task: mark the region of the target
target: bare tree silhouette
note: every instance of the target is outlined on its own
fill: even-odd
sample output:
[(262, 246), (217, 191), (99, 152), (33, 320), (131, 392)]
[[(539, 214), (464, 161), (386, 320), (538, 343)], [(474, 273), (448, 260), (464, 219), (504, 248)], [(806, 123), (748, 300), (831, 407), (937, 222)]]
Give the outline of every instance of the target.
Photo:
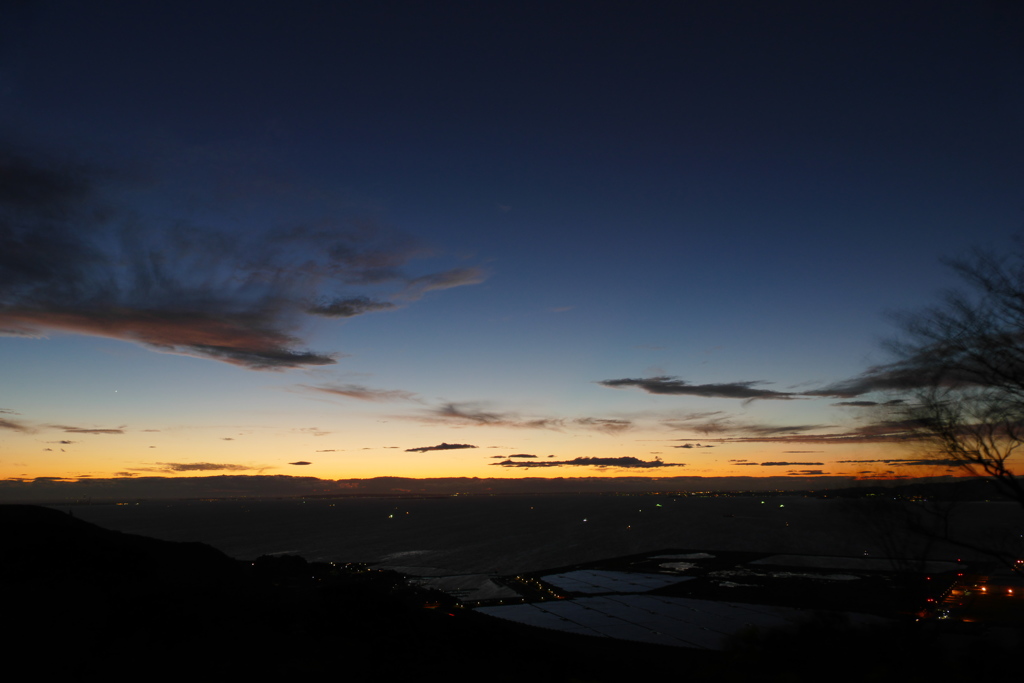
[(906, 336), (889, 344), (900, 359), (896, 366), (905, 377), (914, 377), (914, 386), (904, 393), (906, 401), (899, 410), (908, 417), (928, 444), (931, 457), (953, 463), (972, 475), (991, 479), (1002, 493), (1024, 506), (1024, 489), (1010, 462), (1024, 443), (1024, 253), (1018, 251), (1002, 257), (978, 250), (970, 257), (947, 263), (970, 288), (947, 293), (942, 303), (921, 312), (902, 316), (901, 321)]
[[(888, 378), (900, 377), (902, 401), (894, 409), (915, 429), (929, 459), (956, 467), (973, 476), (990, 480), (999, 492), (1024, 507), (1024, 487), (1014, 468), (1021, 466), (1019, 454), (1024, 443), (1024, 244), (1004, 255), (978, 250), (967, 257), (946, 262), (968, 287), (947, 293), (939, 304), (898, 318), (905, 335), (889, 344), (899, 361), (881, 370)], [(984, 551), (1021, 570), (1016, 558), (1019, 547), (995, 547), (971, 538), (954, 539), (944, 532), (944, 538), (966, 548)], [(919, 524), (917, 528), (948, 529), (947, 521), (936, 518), (928, 525)]]

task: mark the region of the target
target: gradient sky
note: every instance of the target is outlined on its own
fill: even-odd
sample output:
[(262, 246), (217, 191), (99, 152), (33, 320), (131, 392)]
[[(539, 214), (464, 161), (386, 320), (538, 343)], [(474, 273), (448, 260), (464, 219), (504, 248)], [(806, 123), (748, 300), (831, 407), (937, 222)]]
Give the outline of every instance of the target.
[(915, 458), (877, 408), (845, 404), (885, 401), (887, 355), (879, 342), (897, 331), (886, 312), (920, 309), (957, 282), (941, 261), (978, 246), (1006, 249), (1024, 221), (1024, 10), (1014, 1), (770, 2), (62, 2), (6, 3), (0, 34), (0, 479), (278, 474), (322, 477), (723, 476), (903, 474), (920, 470), (889, 460)]

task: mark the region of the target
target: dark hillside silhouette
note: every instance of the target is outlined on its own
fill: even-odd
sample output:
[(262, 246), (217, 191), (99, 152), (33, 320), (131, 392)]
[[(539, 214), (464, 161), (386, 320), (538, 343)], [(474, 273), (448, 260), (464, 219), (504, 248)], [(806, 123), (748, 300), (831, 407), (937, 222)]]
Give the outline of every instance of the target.
[[(0, 579), (5, 591), (5, 622), (15, 631), (4, 643), (12, 655), (35, 664), (35, 674), (151, 678), (187, 676), (203, 679), (263, 680), (270, 676), (343, 676), (386, 681), (417, 677), (432, 671), (451, 681), (618, 681), (672, 674), (698, 679), (816, 681), (826, 674), (832, 680), (950, 680), (939, 675), (950, 674), (964, 680), (1001, 671), (999, 658), (975, 659), (971, 645), (950, 648), (910, 623), (875, 629), (853, 629), (843, 622), (827, 623), (808, 611), (808, 624), (791, 631), (744, 632), (725, 654), (580, 635), (521, 625), (460, 608), (446, 595), (407, 586), (400, 574), (353, 565), (310, 562), (295, 556), (265, 556), (252, 561), (237, 561), (204, 544), (168, 542), (106, 530), (52, 509), (27, 506), (0, 506)], [(884, 651), (900, 659), (864, 658), (863, 653)], [(991, 653), (1001, 650), (997, 641), (985, 644)]]
[(54, 509), (25, 505), (0, 505), (0, 526), (4, 531), (4, 554), (0, 564), (0, 576), (6, 581), (50, 581), (89, 582), (97, 586), (110, 586), (151, 581), (167, 581), (177, 585), (235, 580), (241, 575), (238, 562), (203, 543), (175, 543), (107, 530)]
[(401, 575), (354, 565), (311, 563), (298, 556), (261, 557), (251, 562), (237, 561), (204, 544), (169, 542), (106, 530), (50, 508), (0, 504), (0, 578), (6, 593), (5, 617), (16, 629), (8, 651), (33, 659), (49, 673), (153, 676), (157, 673), (237, 679), (244, 676), (337, 674), (373, 676), (381, 680), (421, 674), (425, 669), (445, 670), (447, 680), (612, 680), (642, 663), (654, 670), (670, 661), (710, 662), (705, 653), (684, 653), (671, 648), (542, 631), (453, 607), (454, 601), (444, 594), (406, 586)]

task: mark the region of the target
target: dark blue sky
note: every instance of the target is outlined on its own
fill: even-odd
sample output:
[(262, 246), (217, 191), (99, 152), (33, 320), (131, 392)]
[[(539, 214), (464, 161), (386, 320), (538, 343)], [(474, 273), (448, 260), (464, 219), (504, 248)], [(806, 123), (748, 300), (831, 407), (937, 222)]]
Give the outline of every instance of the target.
[[(4, 395), (0, 408), (12, 411), (0, 465), (8, 477), (176, 470), (162, 465), (197, 461), (237, 469), (289, 472), (288, 461), (314, 461), (302, 471), (319, 476), (495, 474), (481, 450), (407, 456), (404, 449), (443, 442), (502, 448), (498, 454), (662, 458), (691, 473), (752, 474), (728, 463), (777, 457), (779, 443), (721, 445), (715, 457), (677, 458), (670, 439), (746, 437), (772, 427), (790, 435), (843, 433), (868, 419), (826, 398), (744, 402), (709, 389), (658, 394), (652, 384), (602, 385), (601, 380), (663, 378), (699, 387), (729, 384), (789, 393), (830, 386), (887, 360), (877, 342), (894, 332), (884, 312), (922, 306), (955, 282), (939, 260), (978, 245), (1006, 249), (1023, 222), (1024, 11), (1019, 2), (982, 2), (552, 2), (534, 3), (26, 2), (9, 5), (0, 30), (0, 151), (10, 188), (0, 297), (0, 351), (22, 391)], [(54, 425), (120, 430), (118, 445), (86, 443), (77, 459), (38, 454)], [(822, 451), (813, 469), (852, 475)], [(261, 433), (258, 449), (216, 442)], [(134, 398), (96, 402), (97, 387)], [(158, 461), (147, 438), (167, 438)]]

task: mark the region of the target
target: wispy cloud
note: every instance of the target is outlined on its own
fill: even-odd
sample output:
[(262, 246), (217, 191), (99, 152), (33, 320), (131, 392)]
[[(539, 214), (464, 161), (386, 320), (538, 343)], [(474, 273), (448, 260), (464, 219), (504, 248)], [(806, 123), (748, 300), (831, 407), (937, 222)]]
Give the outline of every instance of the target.
[(446, 403), (428, 410), (424, 414), (405, 418), (431, 423), (441, 423), (458, 426), (508, 427), (513, 428), (558, 430), (580, 428), (615, 434), (633, 428), (632, 421), (624, 419), (585, 417), (574, 418), (560, 417), (525, 417), (513, 412), (507, 412), (484, 409), (479, 403), (468, 402), (464, 403)]
[(959, 468), (963, 468), (963, 462), (958, 460), (951, 459), (927, 458), (889, 458), (885, 459), (859, 459), (843, 460), (835, 461), (839, 464), (883, 464), (895, 466), (941, 466)]
[(748, 424), (738, 424), (733, 427), (732, 431), (737, 433), (748, 434), (757, 436), (790, 435), (794, 435), (827, 428), (832, 427), (832, 425), (770, 425)]
[(306, 427), (304, 428), (298, 428), (294, 429), (294, 431), (305, 434), (309, 434), (315, 437), (319, 437), (331, 434), (331, 432), (314, 427)]
[(0, 418), (0, 429), (4, 429), (8, 430), (28, 433), (34, 431), (34, 430), (25, 424), (4, 418)]
[(475, 445), (463, 444), (450, 444), (442, 442), (441, 444), (433, 446), (429, 446), (406, 449), (406, 452), (423, 452), (445, 450), (470, 449), (477, 448)]
[[(597, 383), (610, 388), (636, 387), (650, 394), (696, 396), (710, 398), (738, 399), (743, 401), (764, 400), (790, 400), (820, 398), (854, 399), (865, 394), (888, 391), (905, 391), (927, 386), (935, 381), (934, 369), (928, 366), (925, 359), (913, 359), (909, 362), (874, 367), (859, 376), (831, 384), (821, 388), (798, 391), (777, 391), (760, 388), (766, 381), (747, 381), (706, 384), (694, 384), (674, 377), (664, 376), (602, 380)], [(843, 401), (833, 405), (863, 407), (879, 405), (899, 405), (900, 399), (881, 402), (866, 400)], [(965, 379), (949, 375), (944, 378), (949, 382)]]
[(911, 441), (920, 438), (916, 430), (916, 423), (909, 421), (883, 421), (858, 427), (848, 431), (817, 434), (788, 433), (782, 434), (768, 434), (719, 438), (713, 440), (719, 443), (774, 443), (811, 444), (876, 443), (895, 443)]
[(219, 463), (207, 463), (155, 463), (154, 468), (144, 468), (136, 471), (178, 472), (207, 471), (246, 471), (264, 469), (237, 464)]
[(329, 299), (321, 299), (306, 309), (306, 313), (328, 317), (348, 318), (371, 312), (395, 309), (396, 305), (392, 302), (372, 300), (365, 296)]
[(757, 388), (764, 381), (750, 381), (697, 385), (670, 376), (657, 376), (657, 377), (633, 379), (629, 378), (598, 381), (598, 384), (612, 388), (635, 387), (652, 394), (697, 396), (712, 398), (725, 398), (749, 400), (762, 399), (789, 400), (800, 398), (799, 394)]
[[(165, 225), (136, 225), (141, 219), (103, 199), (103, 189), (109, 178), (93, 169), (0, 148), (0, 334), (41, 337), (49, 330), (131, 341), (157, 351), (202, 357), (261, 371), (332, 364), (340, 354), (306, 350), (297, 332), (302, 314), (344, 318), (394, 308), (397, 300), (412, 301), (431, 291), (478, 283), (486, 277), (478, 268), (457, 268), (415, 277), (403, 271), (411, 260), (426, 254), (414, 240), (366, 220), (343, 219), (326, 228), (298, 224), (285, 229), (250, 229), (245, 239), (230, 238), (206, 226), (188, 227), (170, 215)], [(387, 301), (348, 291), (354, 287), (390, 288)]]
[(732, 416), (723, 415), (706, 421), (694, 421), (676, 419), (665, 421), (665, 425), (674, 429), (692, 431), (707, 435), (724, 434), (757, 436), (794, 435), (828, 428), (832, 425), (803, 424), (799, 425), (778, 425), (744, 422)]
[(545, 467), (576, 467), (619, 468), (639, 468), (643, 469), (669, 467), (681, 467), (686, 465), (682, 463), (666, 463), (658, 459), (646, 461), (630, 456), (621, 457), (578, 457), (571, 460), (559, 461), (546, 460), (537, 462), (507, 460), (490, 464), (493, 466), (522, 468)]
[(513, 413), (504, 413), (484, 410), (474, 403), (448, 403), (430, 410), (427, 415), (419, 418), (423, 421), (432, 422), (442, 422), (450, 424), (468, 426), (483, 426), (552, 429), (559, 429), (563, 424), (565, 420), (557, 418), (544, 418), (524, 419)]
[(62, 430), (67, 433), (90, 434), (123, 434), (125, 432), (123, 427), (115, 428), (87, 428), (62, 425), (48, 425), (49, 428)]
[(437, 273), (422, 276), (408, 280), (405, 288), (400, 297), (409, 300), (418, 299), (428, 292), (481, 283), (486, 279), (486, 272), (479, 268), (471, 267), (469, 268), (457, 268)]
[(918, 362), (913, 359), (909, 362), (871, 367), (861, 375), (815, 390), (806, 391), (804, 395), (838, 398), (853, 398), (877, 391), (907, 391), (927, 386), (935, 380), (934, 367), (925, 362)]
[(301, 384), (297, 387), (312, 391), (338, 396), (373, 402), (420, 401), (416, 393), (400, 390), (394, 390), (372, 389), (359, 384), (323, 385), (312, 386)]
[(631, 421), (619, 419), (591, 418), (579, 418), (572, 420), (572, 424), (584, 427), (595, 429), (602, 432), (614, 434), (630, 429), (633, 425)]

